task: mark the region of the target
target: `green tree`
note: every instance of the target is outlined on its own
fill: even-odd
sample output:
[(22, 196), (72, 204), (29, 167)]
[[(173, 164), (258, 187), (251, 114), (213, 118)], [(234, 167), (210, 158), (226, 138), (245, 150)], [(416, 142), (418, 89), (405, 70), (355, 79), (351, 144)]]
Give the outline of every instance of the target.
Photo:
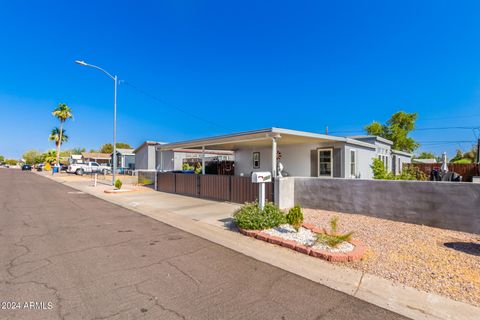
[(84, 148), (74, 148), (71, 150), (71, 154), (78, 155), (79, 155), (84, 152), (86, 152), (86, 149)]
[(451, 161), (449, 162), (453, 163), (462, 159), (463, 159), (463, 154), (462, 150), (458, 149), (457, 148), (455, 156), (449, 160)]
[(9, 165), (16, 165), (18, 164), (18, 160), (14, 159), (8, 159), (4, 161)]
[(56, 145), (57, 146), (56, 151), (56, 162), (58, 165), (59, 161), (60, 155), (60, 150), (61, 144), (65, 141), (63, 138), (64, 133), (63, 126), (67, 119), (73, 119), (73, 115), (71, 110), (66, 104), (62, 103), (60, 103), (57, 108), (53, 109), (52, 115), (57, 118), (60, 122), (60, 126), (58, 134), (58, 140), (54, 140), (57, 142)]
[(43, 154), (43, 158), (45, 162), (51, 164), (56, 161), (57, 157), (57, 154), (55, 150), (48, 150), (47, 152)]
[[(109, 154), (113, 152), (113, 145), (110, 143), (108, 143), (101, 146), (100, 151), (102, 153), (109, 153)], [(126, 149), (130, 149), (132, 148), (128, 143), (118, 142), (116, 144), (116, 148)]]
[(422, 152), (417, 156), (414, 158), (418, 159), (436, 159), (437, 157), (431, 152)]
[[(54, 127), (56, 128), (53, 128), (48, 137), (48, 140), (52, 141), (55, 143), (55, 147), (57, 147), (57, 155), (61, 147), (60, 146), (61, 144), (68, 141), (68, 137), (66, 133), (64, 133), (68, 130), (62, 129), (64, 130), (60, 130), (58, 127)], [(62, 140), (60, 143), (60, 139)]]
[(42, 157), (42, 153), (40, 151), (34, 150), (27, 150), (22, 156), (23, 159), (25, 160), (26, 164), (32, 165), (37, 164), (43, 162), (41, 161)]
[(0, 162), (4, 162), (5, 160), (4, 156), (1, 156), (0, 154)]
[(400, 111), (391, 116), (391, 118), (383, 125), (378, 122), (373, 122), (365, 127), (365, 131), (370, 135), (374, 135), (382, 137), (392, 141), (393, 143), (392, 149), (408, 152), (412, 152), (418, 148), (419, 144), (412, 138), (407, 136), (414, 130), (417, 113), (408, 113)]

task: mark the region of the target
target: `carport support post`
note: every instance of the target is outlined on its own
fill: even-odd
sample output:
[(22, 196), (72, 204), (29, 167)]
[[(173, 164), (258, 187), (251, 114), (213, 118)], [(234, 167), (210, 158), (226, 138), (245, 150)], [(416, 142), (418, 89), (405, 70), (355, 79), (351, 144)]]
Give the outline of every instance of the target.
[(272, 180), (274, 180), (276, 178), (277, 174), (277, 142), (275, 137), (272, 137)]
[(202, 146), (202, 175), (205, 175), (205, 146)]

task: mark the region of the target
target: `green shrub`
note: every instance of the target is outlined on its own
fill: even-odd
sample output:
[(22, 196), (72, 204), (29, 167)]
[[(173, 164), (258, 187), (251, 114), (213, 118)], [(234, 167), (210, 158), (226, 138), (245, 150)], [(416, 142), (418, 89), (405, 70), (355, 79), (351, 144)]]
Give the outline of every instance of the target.
[(326, 229), (323, 229), (323, 233), (316, 233), (316, 240), (317, 242), (326, 244), (331, 247), (335, 247), (342, 243), (351, 239), (353, 232), (349, 232), (344, 234), (338, 234), (338, 217), (335, 217), (330, 220), (331, 231), (327, 231)]
[(302, 210), (300, 206), (301, 205), (297, 205), (292, 208), (289, 211), (286, 216), (286, 220), (288, 224), (292, 225), (295, 229), (297, 231), (298, 231), (302, 224), (304, 220), (304, 218)]
[(286, 219), (285, 216), (279, 208), (272, 203), (267, 202), (263, 210), (261, 210), (257, 202), (253, 203), (247, 203), (244, 205), (234, 213), (234, 219), (238, 227), (249, 230), (261, 230), (266, 229), (273, 228), (286, 223)]
[(117, 179), (114, 184), (115, 188), (117, 189), (121, 189), (122, 185), (122, 183), (120, 179)]

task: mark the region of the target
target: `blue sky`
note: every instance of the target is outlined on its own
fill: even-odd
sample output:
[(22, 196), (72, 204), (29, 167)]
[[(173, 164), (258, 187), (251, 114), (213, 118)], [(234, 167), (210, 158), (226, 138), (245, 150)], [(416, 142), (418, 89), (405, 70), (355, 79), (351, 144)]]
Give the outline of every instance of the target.
[[(53, 147), (47, 136), (56, 123), (50, 112), (60, 102), (67, 103), (74, 110), (75, 120), (65, 125), (70, 140), (64, 147), (96, 148), (112, 139), (113, 82), (100, 72), (74, 64), (74, 60), (80, 59), (103, 67), (126, 82), (120, 84), (118, 98), (118, 140), (136, 146), (145, 140), (173, 141), (274, 126), (324, 133), (326, 125), (332, 134), (348, 135), (361, 133), (363, 126), (375, 120), (384, 122), (395, 111), (419, 112), (418, 128), (480, 127), (480, 1), (181, 1), (0, 1), (0, 155), (19, 158), (26, 149), (46, 150)], [(452, 153), (458, 148), (469, 149), (479, 133), (471, 129), (437, 129), (416, 131), (413, 136), (425, 144), (420, 150)]]

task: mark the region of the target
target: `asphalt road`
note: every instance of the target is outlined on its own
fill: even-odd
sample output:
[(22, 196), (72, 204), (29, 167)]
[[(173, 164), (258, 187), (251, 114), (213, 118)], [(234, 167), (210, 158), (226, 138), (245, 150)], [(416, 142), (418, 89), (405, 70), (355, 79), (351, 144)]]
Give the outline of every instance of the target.
[(398, 315), (277, 268), (271, 266), (134, 212), (67, 187), (29, 172), (0, 168), (0, 319), (369, 319), (404, 319)]

